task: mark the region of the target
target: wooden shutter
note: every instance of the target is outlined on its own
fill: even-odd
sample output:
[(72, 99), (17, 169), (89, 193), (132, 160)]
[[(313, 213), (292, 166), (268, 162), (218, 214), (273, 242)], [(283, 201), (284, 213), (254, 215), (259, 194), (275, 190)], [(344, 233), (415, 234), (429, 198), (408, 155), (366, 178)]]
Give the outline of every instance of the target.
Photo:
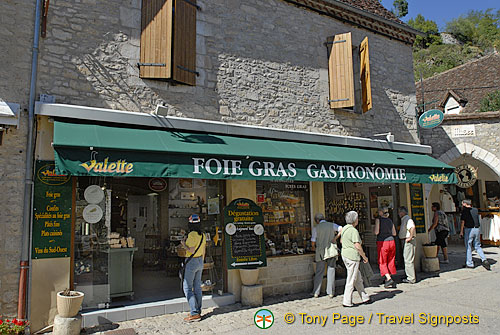
[(361, 43), (360, 48), (360, 75), (362, 95), (362, 108), (363, 114), (372, 108), (371, 86), (370, 77), (369, 52), (368, 43), (368, 39), (366, 36)]
[(187, 1), (183, 0), (175, 0), (174, 11), (174, 27), (173, 60), (172, 77), (176, 81), (190, 85), (196, 85), (196, 10), (196, 0), (191, 0)]
[(329, 100), (331, 108), (336, 108), (353, 107), (355, 102), (354, 99), (354, 87), (352, 53), (351, 33), (342, 34), (336, 35), (327, 42), (332, 42), (329, 58), (329, 84), (330, 98)]
[(172, 16), (173, 10), (172, 6), (173, 0), (142, 0), (141, 40), (141, 45), (140, 62), (139, 66), (140, 70), (139, 75), (142, 78), (146, 78), (167, 79), (171, 78), (172, 54)]

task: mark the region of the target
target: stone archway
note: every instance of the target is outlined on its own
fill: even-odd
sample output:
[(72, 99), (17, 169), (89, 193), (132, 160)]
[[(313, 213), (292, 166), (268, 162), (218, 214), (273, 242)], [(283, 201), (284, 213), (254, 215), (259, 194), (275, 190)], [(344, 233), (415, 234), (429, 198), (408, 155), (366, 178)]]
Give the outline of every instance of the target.
[(456, 145), (456, 146), (449, 150), (438, 158), (441, 161), (447, 164), (449, 164), (460, 157), (465, 154), (469, 154), (475, 159), (480, 161), (489, 167), (497, 176), (498, 181), (500, 181), (500, 159), (490, 152), (482, 148), (471, 143), (460, 143)]

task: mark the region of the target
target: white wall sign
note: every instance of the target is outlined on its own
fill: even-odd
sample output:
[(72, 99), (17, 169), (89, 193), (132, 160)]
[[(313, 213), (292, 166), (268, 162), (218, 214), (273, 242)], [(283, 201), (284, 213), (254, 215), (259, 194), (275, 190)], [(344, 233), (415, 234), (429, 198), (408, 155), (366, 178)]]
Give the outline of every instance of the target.
[(84, 197), (87, 202), (91, 204), (97, 204), (101, 202), (104, 198), (104, 192), (100, 186), (98, 185), (90, 185), (85, 189), (84, 193)]
[(452, 138), (465, 137), (474, 137), (476, 136), (475, 129), (475, 125), (461, 125), (457, 126), (453, 126), (451, 129), (451, 134)]
[(90, 204), (85, 207), (83, 211), (83, 217), (85, 221), (92, 224), (95, 223), (99, 222), (102, 218), (103, 216), (103, 212), (100, 206), (94, 204)]

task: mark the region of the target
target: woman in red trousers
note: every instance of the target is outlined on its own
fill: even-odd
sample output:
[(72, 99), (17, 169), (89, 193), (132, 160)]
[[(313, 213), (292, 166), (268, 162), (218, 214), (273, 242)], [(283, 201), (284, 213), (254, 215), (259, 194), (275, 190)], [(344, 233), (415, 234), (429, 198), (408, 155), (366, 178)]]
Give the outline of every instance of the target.
[(396, 236), (396, 230), (392, 221), (389, 217), (389, 212), (387, 207), (378, 208), (379, 217), (375, 221), (374, 233), (377, 237), (377, 242), (378, 262), (381, 276), (385, 278), (384, 288), (395, 287), (395, 283), (391, 276), (392, 275), (396, 274), (395, 260), (396, 248), (394, 236)]

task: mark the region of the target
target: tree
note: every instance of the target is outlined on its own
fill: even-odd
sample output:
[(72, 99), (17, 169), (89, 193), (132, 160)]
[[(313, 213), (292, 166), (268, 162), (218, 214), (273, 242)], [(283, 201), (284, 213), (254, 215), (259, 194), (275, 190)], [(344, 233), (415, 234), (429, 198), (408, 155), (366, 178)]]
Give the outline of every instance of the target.
[(470, 11), (466, 16), (462, 16), (449, 22), (447, 22), (446, 27), (447, 32), (453, 34), (457, 39), (465, 44), (478, 46), (483, 50), (496, 46), (500, 46), (500, 9), (493, 13), (493, 9), (489, 9), (485, 11)]
[(407, 0), (394, 0), (393, 4), (393, 8), (392, 11), (396, 17), (401, 18), (407, 15), (408, 13), (408, 4)]
[(495, 90), (497, 91), (491, 92), (488, 94), (481, 100), (479, 113), (480, 112), (499, 111), (500, 111), (500, 90)]
[(441, 44), (441, 39), (438, 27), (435, 21), (430, 20), (426, 20), (420, 13), (415, 18), (408, 21), (408, 25), (426, 34), (426, 37), (417, 36), (415, 40), (414, 47), (417, 49), (423, 48), (427, 48), (432, 45), (437, 45)]

